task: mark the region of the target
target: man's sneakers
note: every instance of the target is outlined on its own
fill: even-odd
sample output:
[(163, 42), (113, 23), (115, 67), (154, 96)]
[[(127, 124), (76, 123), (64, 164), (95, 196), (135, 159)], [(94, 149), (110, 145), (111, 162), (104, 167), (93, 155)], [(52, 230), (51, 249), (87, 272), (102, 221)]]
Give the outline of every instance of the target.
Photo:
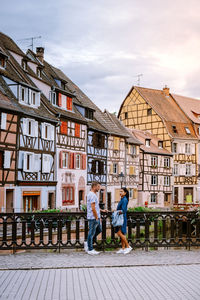
[(128, 248), (125, 248), (123, 253), (126, 255), (127, 254), (131, 252), (132, 248), (130, 245)]
[(90, 255), (98, 255), (100, 252), (97, 251), (93, 249), (94, 250), (88, 251), (86, 252)]
[(84, 243), (84, 248), (85, 252), (88, 252), (88, 244), (86, 240)]

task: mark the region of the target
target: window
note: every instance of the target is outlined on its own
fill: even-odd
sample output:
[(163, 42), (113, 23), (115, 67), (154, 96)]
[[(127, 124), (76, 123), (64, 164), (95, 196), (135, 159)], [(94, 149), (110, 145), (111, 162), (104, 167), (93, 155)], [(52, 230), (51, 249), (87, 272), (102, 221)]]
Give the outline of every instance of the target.
[(72, 186), (68, 186), (70, 187), (63, 187), (62, 190), (62, 204), (65, 205), (73, 205), (75, 204), (74, 197), (74, 187)]
[(190, 150), (191, 150), (190, 144), (185, 144), (185, 152), (186, 154), (190, 154)]
[(158, 141), (158, 146), (161, 150), (163, 147), (163, 141)]
[(57, 106), (56, 99), (56, 93), (52, 91), (50, 91), (49, 96), (49, 100), (51, 104), (55, 106), (56, 104)]
[(95, 132), (94, 134), (93, 132), (92, 143), (93, 147), (102, 148), (106, 147), (105, 146), (105, 136), (100, 133)]
[(42, 136), (40, 136), (44, 139), (49, 140), (54, 140), (54, 128), (56, 128), (52, 125), (47, 123), (43, 123), (41, 124), (42, 128)]
[(38, 67), (37, 70), (37, 75), (40, 79), (42, 76), (42, 72), (41, 68)]
[(93, 110), (89, 109), (90, 108), (85, 108), (85, 117), (89, 119), (92, 119), (93, 121), (93, 114), (94, 116)]
[(168, 176), (164, 176), (164, 186), (169, 186), (170, 184), (170, 177)]
[(164, 157), (164, 166), (165, 168), (169, 168), (170, 166), (170, 158), (166, 157)]
[(172, 151), (173, 153), (177, 153), (177, 143), (172, 143)]
[(152, 114), (152, 108), (148, 108), (150, 109), (147, 109), (147, 116), (151, 116)]
[(61, 81), (61, 89), (65, 90), (65, 87), (66, 85), (64, 81)]
[(128, 119), (128, 112), (125, 112), (125, 119)]
[(67, 121), (61, 121), (60, 132), (62, 134), (63, 134), (67, 135), (68, 131), (67, 132), (68, 125)]
[(151, 185), (157, 185), (158, 180), (156, 179), (158, 179), (157, 175), (152, 175), (151, 178)]
[(68, 152), (62, 152), (62, 167), (64, 168), (68, 168), (69, 156)]
[(172, 129), (174, 133), (177, 133), (177, 129), (175, 125), (172, 125)]
[(114, 150), (119, 150), (120, 148), (120, 139), (118, 137), (114, 137), (114, 141), (113, 139), (114, 145)]
[(174, 164), (173, 175), (178, 175), (178, 164)]
[(117, 163), (113, 163), (113, 174), (118, 174), (118, 164)]
[(26, 60), (22, 60), (22, 68), (25, 70), (27, 70), (27, 61)]
[(76, 154), (76, 169), (80, 169), (81, 167), (81, 155), (80, 154)]
[(4, 56), (0, 56), (0, 68), (5, 68), (6, 66), (6, 60)]
[(157, 194), (153, 193), (155, 194), (151, 194), (151, 203), (157, 203)]
[(32, 121), (28, 120), (27, 125), (28, 125), (27, 128), (27, 134), (31, 136), (32, 134), (33, 129), (32, 128), (33, 126)]
[(158, 157), (156, 156), (152, 156), (151, 159), (151, 166), (156, 167), (158, 166)]
[(27, 103), (27, 89), (25, 87), (21, 87), (21, 91), (20, 96), (21, 96), (20, 99), (21, 101)]
[(187, 127), (185, 127), (185, 129), (186, 133), (190, 135), (191, 133), (190, 129)]
[(191, 165), (187, 164), (186, 165), (186, 173), (184, 174), (188, 175), (191, 175)]
[(146, 139), (145, 142), (146, 147), (150, 147), (150, 139)]
[(137, 153), (136, 149), (136, 145), (131, 145), (129, 146), (130, 148), (130, 152), (128, 152), (132, 155), (136, 155)]
[(92, 162), (91, 173), (93, 174), (97, 174), (101, 175), (104, 174), (104, 162), (99, 160), (93, 160)]

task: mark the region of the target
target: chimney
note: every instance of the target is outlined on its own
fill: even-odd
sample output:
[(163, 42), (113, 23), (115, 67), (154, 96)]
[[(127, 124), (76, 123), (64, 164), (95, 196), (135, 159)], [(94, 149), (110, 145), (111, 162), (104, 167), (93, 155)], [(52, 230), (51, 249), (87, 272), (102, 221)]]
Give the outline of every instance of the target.
[(36, 56), (43, 64), (44, 58), (44, 48), (42, 47), (37, 47), (36, 50)]
[(170, 93), (170, 90), (167, 86), (166, 84), (165, 87), (164, 86), (163, 91), (166, 97), (167, 96), (168, 97)]

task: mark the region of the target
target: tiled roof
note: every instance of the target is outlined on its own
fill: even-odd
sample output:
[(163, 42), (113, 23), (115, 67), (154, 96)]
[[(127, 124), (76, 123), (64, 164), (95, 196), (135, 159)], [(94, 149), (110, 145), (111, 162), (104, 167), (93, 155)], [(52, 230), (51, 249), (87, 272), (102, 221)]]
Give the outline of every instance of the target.
[(200, 100), (183, 96), (174, 94), (172, 94), (172, 96), (176, 102), (179, 106), (185, 113), (190, 119), (192, 121), (195, 123), (200, 124)]
[[(131, 129), (133, 136), (135, 136), (142, 144), (140, 147), (144, 152), (149, 153), (156, 154), (169, 155), (174, 156), (168, 150), (161, 148), (158, 147), (158, 143), (159, 139), (154, 135), (147, 131), (144, 131), (135, 129)], [(145, 141), (146, 139), (150, 139), (150, 147), (148, 147), (145, 145)]]
[(22, 56), (26, 56), (25, 55), (23, 52), (12, 39), (8, 36), (1, 32), (0, 33), (0, 43), (4, 45), (5, 48), (14, 52)]

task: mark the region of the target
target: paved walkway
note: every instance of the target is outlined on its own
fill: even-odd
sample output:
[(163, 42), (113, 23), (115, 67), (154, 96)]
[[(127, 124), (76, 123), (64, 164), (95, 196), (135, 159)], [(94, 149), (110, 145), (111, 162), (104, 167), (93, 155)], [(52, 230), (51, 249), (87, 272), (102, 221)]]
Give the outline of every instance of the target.
[(19, 300), (23, 299), (34, 300), (53, 299), (74, 300), (119, 299), (134, 299), (138, 300), (143, 299), (160, 299), (189, 300), (193, 299), (200, 300), (200, 250), (189, 251), (183, 250), (173, 250), (151, 251), (147, 252), (140, 250), (135, 250), (126, 256), (122, 255), (118, 255), (112, 252), (101, 253), (98, 257), (89, 256), (83, 252), (67, 251), (64, 253), (22, 253), (14, 255), (0, 255), (0, 299), (14, 299)]

